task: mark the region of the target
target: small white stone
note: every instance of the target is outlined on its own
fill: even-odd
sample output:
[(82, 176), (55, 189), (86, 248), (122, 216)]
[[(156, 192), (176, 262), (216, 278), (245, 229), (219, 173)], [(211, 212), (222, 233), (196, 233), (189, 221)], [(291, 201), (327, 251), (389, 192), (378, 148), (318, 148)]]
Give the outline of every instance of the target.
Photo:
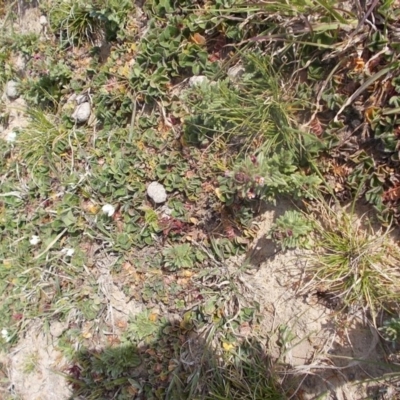
[(77, 107), (72, 115), (72, 119), (78, 123), (82, 123), (87, 122), (90, 116), (91, 112), (91, 107), (89, 102), (84, 102)]
[(68, 327), (68, 325), (67, 323), (63, 323), (59, 321), (53, 321), (50, 325), (50, 333), (53, 337), (57, 338), (61, 336)]
[(31, 239), (29, 241), (32, 246), (35, 246), (41, 242), (40, 237), (36, 235), (32, 235)]
[(15, 142), (16, 140), (17, 135), (15, 131), (10, 131), (6, 134), (5, 138), (6, 142), (11, 143)]
[(44, 27), (45, 26), (49, 23), (48, 22), (46, 16), (42, 15), (41, 15), (39, 19), (39, 21), (40, 25)]
[(110, 204), (107, 204), (102, 207), (102, 209), (103, 213), (110, 217), (115, 213), (115, 208), (114, 206)]
[(7, 97), (11, 100), (13, 100), (19, 97), (18, 82), (11, 80), (7, 82), (5, 92)]
[(164, 186), (157, 182), (153, 182), (148, 186), (147, 191), (147, 195), (157, 204), (165, 202), (167, 198), (167, 194), (165, 189)]
[(199, 76), (193, 76), (190, 78), (189, 79), (189, 87), (193, 87), (198, 86), (204, 83), (208, 83), (208, 79), (207, 77), (202, 75), (197, 75)]

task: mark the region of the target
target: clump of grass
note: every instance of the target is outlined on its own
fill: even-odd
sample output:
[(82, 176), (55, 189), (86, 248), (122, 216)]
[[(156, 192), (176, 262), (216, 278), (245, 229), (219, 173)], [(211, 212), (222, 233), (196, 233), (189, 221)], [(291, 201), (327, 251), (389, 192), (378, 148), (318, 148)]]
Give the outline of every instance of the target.
[(225, 82), (213, 86), (207, 85), (196, 88), (187, 100), (192, 108), (192, 115), (186, 119), (186, 133), (188, 141), (206, 143), (216, 136), (220, 135), (230, 138), (230, 146), (248, 149), (252, 144), (260, 147), (261, 142), (267, 154), (274, 154), (282, 150), (288, 150), (298, 158), (302, 158), (307, 154), (314, 150), (316, 140), (305, 132), (301, 131), (294, 115), (307, 109), (309, 105), (307, 101), (295, 97), (288, 89), (291, 84), (281, 70), (274, 66), (272, 58), (265, 55), (258, 50), (250, 54), (244, 53), (243, 58), (245, 72), (237, 84), (232, 85)]
[(228, 354), (217, 356), (215, 352), (208, 347), (205, 348), (203, 354), (193, 364), (193, 370), (187, 382), (182, 382), (178, 374), (174, 375), (168, 391), (169, 398), (216, 400), (278, 400), (285, 398), (284, 392), (273, 372), (273, 368), (270, 361), (259, 344), (246, 343)]
[(86, 42), (94, 44), (104, 37), (105, 21), (102, 15), (89, 3), (85, 4), (84, 2), (78, 1), (63, 0), (56, 2), (56, 5), (52, 7), (50, 14), (53, 27), (60, 31), (61, 37), (65, 37), (70, 44), (76, 44), (81, 45)]
[(252, 357), (246, 354), (239, 354), (232, 360), (214, 371), (214, 379), (211, 379), (210, 395), (206, 399), (246, 400), (260, 400), (267, 399), (276, 400), (285, 398), (280, 387), (271, 375), (272, 368), (260, 353), (252, 354)]
[(367, 217), (356, 218), (354, 214), (343, 209), (337, 210), (322, 204), (318, 209), (318, 218), (315, 222), (316, 232), (315, 247), (308, 261), (308, 272), (313, 278), (312, 283), (341, 299), (345, 306), (360, 306), (371, 312), (373, 320), (380, 309), (390, 309), (400, 301), (400, 251), (396, 245), (389, 237), (390, 230), (375, 232), (372, 227)]
[(68, 141), (68, 132), (63, 126), (59, 125), (43, 112), (39, 110), (32, 109), (28, 112), (30, 119), (30, 123), (26, 128), (22, 129), (18, 136), (18, 146), (22, 160), (34, 170), (41, 166), (53, 167), (57, 159), (57, 155), (63, 152), (69, 146)]
[(32, 373), (35, 371), (38, 365), (39, 361), (39, 356), (37, 352), (33, 352), (26, 356), (26, 358), (23, 367), (23, 372), (27, 374)]
[(88, 43), (95, 46), (100, 46), (104, 40), (115, 40), (124, 28), (129, 16), (134, 10), (134, 2), (127, 0), (97, 0), (93, 2), (87, 2), (80, 0), (56, 0), (48, 3), (47, 7), (42, 7), (48, 10), (50, 17), (50, 23), (55, 33), (59, 33), (62, 43), (64, 40), (71, 45), (76, 45), (81, 46)]

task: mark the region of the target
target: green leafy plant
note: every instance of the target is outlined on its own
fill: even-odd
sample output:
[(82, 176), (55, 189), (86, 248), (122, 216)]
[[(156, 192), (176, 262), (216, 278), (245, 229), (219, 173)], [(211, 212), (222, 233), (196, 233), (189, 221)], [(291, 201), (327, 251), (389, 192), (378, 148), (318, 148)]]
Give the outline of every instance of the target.
[(135, 316), (129, 326), (128, 332), (128, 336), (133, 340), (141, 341), (146, 338), (153, 335), (158, 332), (160, 325), (158, 320), (157, 322), (157, 315), (153, 314), (152, 315), (149, 311), (145, 311)]
[[(19, 1), (6, 0), (11, 8), (0, 28), (0, 85), (17, 76), (12, 63), (22, 53), (27, 69), (18, 76), (22, 97), (29, 103), (28, 124), (16, 131), (16, 141), (3, 141), (0, 150), (0, 290), (1, 346), (9, 350), (18, 340), (18, 336), (32, 318), (68, 321), (68, 328), (58, 342), (71, 361), (73, 397), (133, 399), (278, 399), (285, 398), (274, 372), (277, 364), (255, 340), (260, 327), (258, 304), (243, 295), (243, 268), (226, 268), (226, 260), (246, 252), (256, 233), (254, 214), (262, 211), (265, 201), (274, 202), (284, 195), (295, 200), (309, 199), (306, 210), (311, 213), (317, 194), (363, 197), (384, 216), (397, 207), (399, 134), (398, 13), (393, 0), (368, 8), (368, 19), (362, 23), (355, 12), (321, 0), (303, 0), (245, 3), (238, 0), (147, 0), (136, 14), (132, 0), (42, 0), (39, 7), (50, 23), (37, 35), (12, 33)], [(375, 316), (383, 306), (393, 312), (399, 301), (398, 247), (381, 234), (338, 209), (328, 211), (325, 204), (312, 215), (291, 210), (276, 220), (269, 235), (283, 248), (304, 247), (311, 287), (320, 292), (322, 287), (349, 307), (361, 305)], [(70, 117), (75, 104), (67, 100), (74, 93), (89, 96), (94, 116), (86, 127), (75, 127)], [(169, 196), (165, 205), (151, 206), (145, 190), (149, 181), (162, 182)], [(280, 324), (278, 343), (286, 353), (294, 346), (295, 325)], [(14, 123), (16, 101), (0, 103), (2, 129)], [(127, 321), (123, 315), (128, 299), (144, 310)], [(389, 321), (384, 336), (398, 339), (397, 321)], [(193, 85), (192, 75), (205, 75), (202, 84)], [(211, 332), (206, 348), (200, 346), (204, 332)], [(200, 340), (194, 347), (192, 339), (198, 334)]]
[(182, 243), (184, 244), (179, 244), (168, 247), (163, 250), (164, 266), (167, 270), (173, 271), (178, 270), (184, 268), (193, 268), (197, 260), (198, 261), (203, 261), (204, 257), (199, 250), (193, 249), (191, 245), (187, 243)]
[(257, 156), (248, 156), (234, 166), (232, 171), (227, 171), (224, 177), (219, 178), (220, 199), (224, 201), (228, 204), (232, 204), (235, 199), (246, 200), (259, 199), (273, 202), (277, 195), (290, 195), (296, 198), (311, 198), (316, 192), (321, 182), (317, 175), (306, 175), (298, 168), (293, 158), (293, 154), (288, 151), (277, 153), (269, 157), (261, 150)]
[(20, 52), (27, 57), (30, 57), (37, 49), (39, 42), (39, 35), (35, 33), (31, 33), (21, 34), (14, 33), (6, 36), (6, 33), (0, 40), (0, 46), (2, 46), (4, 53), (1, 55), (4, 56), (8, 53), (7, 49)]
[(311, 240), (310, 236), (313, 231), (313, 224), (303, 213), (293, 210), (289, 210), (277, 219), (268, 235), (271, 238), (281, 246), (283, 250), (295, 248), (310, 248), (311, 244)]
[(133, 347), (129, 345), (121, 346), (115, 348), (107, 348), (102, 351), (100, 357), (94, 357), (92, 365), (94, 372), (108, 376), (115, 379), (120, 376), (124, 374), (128, 369), (136, 367), (141, 363), (140, 357)]
[(385, 338), (390, 341), (395, 342), (400, 338), (400, 318), (396, 317), (398, 318), (392, 318), (388, 320), (384, 321), (383, 326), (379, 328)]
[(292, 153), (294, 158), (303, 159), (312, 154), (318, 153), (323, 146), (316, 137), (300, 130), (293, 115), (308, 107), (307, 101), (294, 97), (290, 97), (284, 88), (286, 84), (284, 74), (274, 64), (273, 60), (259, 51), (255, 51), (251, 54), (244, 52), (242, 56), (244, 73), (235, 86), (228, 80), (222, 82), (199, 85), (187, 94), (186, 100), (191, 111), (190, 115), (185, 119), (185, 133), (187, 141), (197, 144), (207, 144), (212, 138), (222, 136), (231, 140), (227, 142), (241, 150), (251, 148), (251, 143), (262, 141), (265, 153), (269, 156), (282, 150), (288, 150)]
[(68, 370), (70, 374), (66, 376), (73, 388), (75, 396), (83, 395), (87, 398), (94, 399), (110, 396), (118, 390), (120, 399), (127, 399), (131, 396), (129, 393), (131, 388), (136, 386), (134, 379), (129, 377), (141, 363), (141, 358), (136, 347), (127, 343), (116, 347), (108, 347), (100, 351), (84, 349), (73, 355), (70, 366)]
[(190, 373), (186, 383), (182, 381), (177, 373), (180, 369), (176, 370), (168, 391), (171, 398), (179, 398), (185, 400), (199, 397), (209, 400), (217, 399), (230, 400), (263, 400), (268, 399), (281, 400), (285, 398), (284, 394), (276, 380), (270, 361), (259, 344), (249, 343), (238, 346), (228, 354), (221, 354), (218, 360), (214, 349), (206, 348), (197, 361), (191, 365)]

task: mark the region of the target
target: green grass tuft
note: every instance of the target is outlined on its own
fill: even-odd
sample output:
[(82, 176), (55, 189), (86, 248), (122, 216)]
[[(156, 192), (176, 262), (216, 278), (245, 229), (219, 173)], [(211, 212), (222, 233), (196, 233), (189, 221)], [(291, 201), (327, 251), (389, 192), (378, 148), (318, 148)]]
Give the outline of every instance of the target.
[(372, 227), (367, 217), (356, 218), (353, 214), (341, 208), (335, 209), (325, 206), (319, 206), (315, 220), (316, 233), (315, 246), (308, 260), (308, 272), (316, 286), (333, 294), (343, 301), (344, 306), (360, 306), (371, 312), (373, 319), (381, 308), (390, 309), (399, 305), (400, 293), (400, 251), (396, 244), (390, 239), (390, 230), (375, 232)]

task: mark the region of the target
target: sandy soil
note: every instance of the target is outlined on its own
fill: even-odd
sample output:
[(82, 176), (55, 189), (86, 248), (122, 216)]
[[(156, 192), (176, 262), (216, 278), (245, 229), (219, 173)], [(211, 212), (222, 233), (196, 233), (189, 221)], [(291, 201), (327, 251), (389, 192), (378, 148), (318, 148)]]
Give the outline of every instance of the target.
[(324, 394), (324, 399), (354, 400), (370, 398), (372, 393), (380, 390), (380, 399), (393, 399), (396, 394), (400, 397), (400, 391), (392, 384), (383, 385), (363, 382), (375, 378), (379, 378), (392, 371), (388, 364), (385, 350), (375, 328), (365, 321), (361, 313), (347, 314), (339, 313), (330, 302), (318, 297), (315, 292), (306, 289), (304, 272), (305, 258), (301, 252), (293, 252), (277, 253), (273, 242), (265, 238), (275, 219), (293, 206), (288, 202), (280, 201), (278, 207), (269, 207), (262, 216), (258, 237), (249, 253), (251, 264), (255, 267), (246, 284), (253, 289), (255, 300), (259, 301), (261, 314), (263, 315), (262, 330), (269, 339), (269, 347), (271, 355), (280, 362), (288, 365), (290, 373), (301, 378), (301, 382), (293, 396), (300, 399), (315, 399)]

